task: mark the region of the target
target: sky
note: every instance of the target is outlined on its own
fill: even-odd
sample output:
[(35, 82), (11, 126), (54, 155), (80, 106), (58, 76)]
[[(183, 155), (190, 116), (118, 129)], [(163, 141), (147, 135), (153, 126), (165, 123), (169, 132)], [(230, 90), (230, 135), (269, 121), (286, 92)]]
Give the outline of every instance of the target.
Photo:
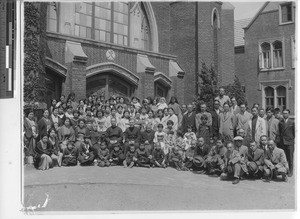
[(230, 2), (235, 8), (235, 20), (238, 20), (246, 18), (251, 18), (255, 15), (265, 2), (266, 1), (250, 2), (244, 2), (238, 1), (240, 2)]

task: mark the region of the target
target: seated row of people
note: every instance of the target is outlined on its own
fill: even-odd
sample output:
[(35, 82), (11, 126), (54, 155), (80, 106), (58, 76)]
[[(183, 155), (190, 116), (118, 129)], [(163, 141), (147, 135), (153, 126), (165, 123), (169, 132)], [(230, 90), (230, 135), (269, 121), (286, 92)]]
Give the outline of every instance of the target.
[(212, 141), (206, 142), (204, 138), (192, 139), (189, 147), (180, 147), (180, 144), (171, 145), (161, 140), (159, 135), (155, 136), (159, 139), (152, 145), (146, 141), (142, 143), (133, 141), (128, 141), (123, 144), (117, 141), (113, 142), (108, 142), (100, 140), (93, 145), (89, 136), (79, 133), (75, 142), (69, 141), (66, 143), (66, 147), (61, 150), (57, 141), (55, 141), (55, 129), (49, 129), (49, 136), (44, 135), (37, 145), (36, 150), (35, 164), (38, 169), (45, 170), (52, 167), (56, 164), (59, 166), (76, 166), (78, 163), (83, 166), (96, 165), (102, 167), (109, 166), (122, 165), (125, 167), (131, 167), (135, 166), (142, 167), (172, 167), (178, 170), (189, 171), (196, 171), (200, 173), (214, 174), (219, 175), (221, 180), (233, 179), (233, 184), (237, 184), (241, 178), (245, 177), (262, 178), (267, 182), (280, 175), (283, 181), (287, 181), (287, 175), (289, 168), (284, 151), (276, 146), (275, 142), (271, 139), (266, 142), (266, 136), (262, 136), (261, 146), (254, 141), (250, 142), (249, 148), (243, 144), (243, 138), (240, 136), (235, 137), (233, 142), (224, 143), (222, 139), (217, 139), (216, 142)]

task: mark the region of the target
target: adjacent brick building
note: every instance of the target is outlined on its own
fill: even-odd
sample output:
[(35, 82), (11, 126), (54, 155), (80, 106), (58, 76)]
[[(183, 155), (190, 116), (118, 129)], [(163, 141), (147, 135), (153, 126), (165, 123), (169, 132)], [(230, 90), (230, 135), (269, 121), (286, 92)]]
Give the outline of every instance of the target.
[[(269, 106), (282, 109), (286, 108), (290, 109), (293, 115), (295, 112), (295, 25), (295, 7), (294, 2), (266, 2), (244, 29), (244, 44), (235, 45), (235, 70), (241, 81), (244, 85), (247, 99), (249, 104), (258, 103), (264, 108)], [(236, 34), (236, 39), (239, 40)], [(242, 21), (237, 22), (241, 23)]]
[(58, 98), (62, 94), (69, 94), (72, 90), (78, 98), (83, 98), (93, 93), (102, 93), (107, 97), (113, 94), (123, 95), (129, 97), (136, 96), (143, 98), (150, 96), (163, 96), (168, 98), (173, 95), (177, 96), (181, 103), (187, 103), (193, 100), (199, 88), (196, 73), (200, 71), (201, 63), (205, 62), (208, 66), (213, 65), (218, 74), (220, 85), (225, 85), (232, 82), (234, 77), (234, 39), (233, 28), (234, 9), (231, 4), (218, 2), (134, 2), (124, 3), (98, 2), (88, 3), (53, 2), (49, 3), (41, 3), (41, 8), (47, 8), (47, 16), (41, 17), (47, 24), (46, 45), (46, 99), (48, 104), (51, 98)]

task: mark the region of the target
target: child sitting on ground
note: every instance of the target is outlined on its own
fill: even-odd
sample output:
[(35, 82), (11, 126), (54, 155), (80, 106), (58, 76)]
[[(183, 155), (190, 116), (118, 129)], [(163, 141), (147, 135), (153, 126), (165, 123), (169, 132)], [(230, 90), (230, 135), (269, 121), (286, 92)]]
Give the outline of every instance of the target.
[(122, 150), (121, 151), (119, 143), (115, 143), (113, 146), (113, 150), (111, 151), (110, 156), (109, 162), (110, 162), (112, 166), (121, 165), (124, 159), (124, 156)]
[(137, 160), (137, 156), (136, 147), (135, 145), (131, 145), (130, 144), (129, 149), (126, 154), (125, 161), (124, 159), (123, 164), (125, 168), (128, 167), (132, 168)]
[(183, 158), (181, 154), (179, 153), (179, 149), (176, 145), (176, 147), (174, 147), (170, 153), (169, 158), (169, 165), (179, 171), (183, 170), (187, 170), (186, 169), (183, 165)]
[(107, 146), (105, 142), (102, 142), (99, 149), (98, 150), (98, 154), (97, 152), (98, 158), (98, 166), (101, 167), (105, 167), (105, 166), (109, 167), (110, 165), (109, 159), (110, 157), (109, 148), (108, 150)]
[(136, 152), (137, 156), (136, 166), (145, 167), (149, 168), (150, 166), (150, 159), (153, 157), (149, 154), (148, 150), (146, 150), (145, 146), (142, 142)]
[(71, 141), (67, 143), (67, 146), (63, 151), (62, 166), (76, 166), (77, 164), (78, 153), (78, 149), (74, 147), (73, 143)]
[(161, 167), (165, 168), (166, 167), (165, 160), (165, 155), (162, 149), (161, 148), (161, 142), (157, 142), (156, 144), (155, 142), (155, 147), (152, 153), (151, 163), (152, 167)]

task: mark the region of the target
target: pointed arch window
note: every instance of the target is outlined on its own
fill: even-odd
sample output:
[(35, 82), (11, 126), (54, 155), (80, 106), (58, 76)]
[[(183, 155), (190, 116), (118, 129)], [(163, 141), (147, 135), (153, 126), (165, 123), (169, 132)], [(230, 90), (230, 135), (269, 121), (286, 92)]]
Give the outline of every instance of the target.
[(268, 87), (265, 88), (265, 98), (266, 108), (270, 107), (274, 108), (274, 90), (273, 88), (268, 86)]
[(273, 44), (273, 66), (274, 68), (283, 67), (283, 62), (282, 57), (283, 59), (282, 52), (282, 42), (278, 41), (275, 41)]
[(277, 107), (281, 109), (282, 110), (286, 109), (286, 88), (283, 86), (279, 86), (276, 88), (277, 96)]

